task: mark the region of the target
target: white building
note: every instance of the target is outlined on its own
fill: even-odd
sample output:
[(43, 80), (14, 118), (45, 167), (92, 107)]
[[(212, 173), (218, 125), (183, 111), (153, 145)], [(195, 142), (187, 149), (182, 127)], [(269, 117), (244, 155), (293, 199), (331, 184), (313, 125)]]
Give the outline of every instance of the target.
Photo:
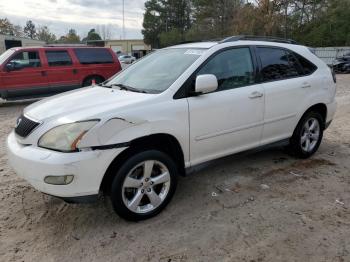
[(42, 46), (46, 44), (44, 41), (35, 40), (27, 38), (18, 37), (7, 35), (0, 34), (0, 54), (9, 49), (13, 47), (19, 47), (38, 46)]

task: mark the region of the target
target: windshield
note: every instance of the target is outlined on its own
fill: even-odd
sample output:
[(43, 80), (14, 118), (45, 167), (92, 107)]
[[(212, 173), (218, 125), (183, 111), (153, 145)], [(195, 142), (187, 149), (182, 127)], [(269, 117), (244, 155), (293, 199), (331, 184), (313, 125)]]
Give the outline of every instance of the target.
[(119, 86), (129, 87), (135, 91), (136, 90), (148, 93), (160, 93), (169, 88), (184, 71), (198, 59), (205, 50), (206, 49), (190, 49), (182, 48), (180, 49), (165, 49), (157, 51), (147, 56), (125, 70), (112, 79), (104, 85), (108, 86)]
[(10, 49), (8, 50), (2, 54), (0, 56), (0, 65), (4, 63), (15, 51)]

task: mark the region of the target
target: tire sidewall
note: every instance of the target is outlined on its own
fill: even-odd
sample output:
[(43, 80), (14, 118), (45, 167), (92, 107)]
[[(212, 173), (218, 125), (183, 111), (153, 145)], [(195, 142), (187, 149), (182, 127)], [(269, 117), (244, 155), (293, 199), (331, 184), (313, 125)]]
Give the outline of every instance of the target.
[[(315, 112), (308, 112), (310, 113), (305, 114), (299, 123), (293, 135), (291, 143), (294, 150), (297, 155), (298, 156), (302, 158), (307, 158), (313, 155), (318, 149), (322, 141), (323, 135), (324, 126), (324, 122), (323, 118), (319, 113)], [(301, 146), (301, 139), (303, 128), (305, 124), (310, 118), (312, 118), (316, 119), (319, 123), (320, 129), (320, 133), (318, 141), (313, 150), (308, 152), (303, 150)]]
[[(177, 183), (177, 168), (175, 163), (169, 156), (162, 152), (155, 150), (151, 150), (138, 153), (128, 158), (128, 159), (120, 168), (117, 172), (111, 186), (111, 199), (113, 207), (116, 213), (121, 217), (127, 220), (133, 221), (137, 221), (147, 219), (152, 217), (156, 215), (162, 211), (170, 201), (174, 194), (176, 189)], [(158, 161), (162, 163), (168, 168), (170, 175), (170, 186), (169, 191), (166, 197), (160, 206), (153, 210), (147, 213), (143, 214), (134, 213), (127, 208), (124, 203), (123, 198), (123, 191), (122, 189), (124, 181), (129, 172), (133, 168), (138, 164), (147, 160), (154, 160)]]

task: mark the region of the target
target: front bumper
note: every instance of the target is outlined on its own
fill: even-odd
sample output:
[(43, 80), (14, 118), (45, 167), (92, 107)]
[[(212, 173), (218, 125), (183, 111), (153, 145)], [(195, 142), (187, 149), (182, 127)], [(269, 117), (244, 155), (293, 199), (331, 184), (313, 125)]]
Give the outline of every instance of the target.
[[(42, 192), (50, 195), (69, 199), (84, 196), (90, 196), (98, 194), (103, 177), (110, 164), (117, 155), (122, 152), (125, 148), (70, 153), (65, 153), (57, 152), (33, 146), (25, 146), (17, 142), (14, 131), (8, 136), (7, 143), (7, 151), (10, 164), (18, 175), (26, 180), (36, 189)], [(75, 175), (72, 183), (65, 185), (52, 185), (44, 182), (45, 176), (61, 176), (63, 175)]]

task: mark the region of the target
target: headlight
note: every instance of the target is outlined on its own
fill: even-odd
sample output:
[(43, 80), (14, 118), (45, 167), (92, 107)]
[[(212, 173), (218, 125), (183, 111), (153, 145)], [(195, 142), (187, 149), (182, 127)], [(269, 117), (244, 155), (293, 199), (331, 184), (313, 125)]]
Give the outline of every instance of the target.
[(52, 129), (47, 132), (39, 139), (38, 146), (41, 147), (50, 149), (65, 152), (71, 152), (77, 150), (77, 145), (82, 138), (92, 127), (98, 123), (97, 119), (91, 121), (77, 122), (75, 123), (58, 126)]

